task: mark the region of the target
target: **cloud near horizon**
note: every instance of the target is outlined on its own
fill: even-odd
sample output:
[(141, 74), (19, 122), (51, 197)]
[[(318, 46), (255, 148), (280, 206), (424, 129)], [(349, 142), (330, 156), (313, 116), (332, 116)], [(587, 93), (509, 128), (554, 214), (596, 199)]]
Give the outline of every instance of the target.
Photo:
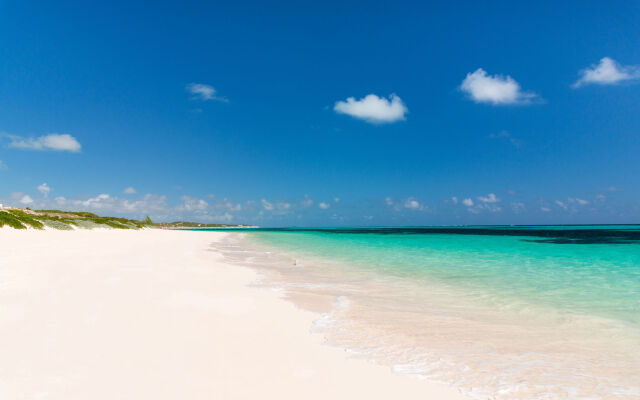
[(623, 66), (611, 58), (607, 57), (603, 57), (598, 64), (594, 64), (589, 67), (584, 69), (579, 72), (580, 78), (571, 87), (578, 88), (589, 84), (608, 85), (614, 85), (626, 81), (640, 80), (640, 66), (634, 65)]
[(496, 203), (501, 201), (494, 193), (490, 193), (486, 196), (481, 196), (477, 197), (478, 200), (484, 203)]
[(42, 192), (43, 197), (47, 198), (49, 193), (52, 189), (46, 184), (48, 183), (43, 183), (37, 187), (37, 189), (41, 194)]
[(505, 105), (528, 104), (536, 100), (541, 100), (539, 96), (532, 92), (526, 92), (521, 89), (520, 84), (508, 75), (504, 76), (499, 74), (493, 75), (489, 75), (481, 68), (478, 69), (472, 73), (468, 73), (466, 77), (460, 85), (460, 90), (467, 94), (471, 100), (477, 103), (488, 103), (494, 105)]
[(10, 140), (9, 147), (12, 148), (27, 150), (35, 150), (42, 151), (47, 150), (56, 151), (81, 152), (81, 145), (74, 137), (68, 134), (60, 134), (54, 133), (52, 134), (46, 135), (34, 138), (25, 138), (13, 135), (6, 135)]
[(404, 208), (406, 208), (412, 210), (422, 210), (427, 207), (426, 206), (420, 203), (419, 200), (413, 197), (410, 197), (405, 200), (403, 204)]
[(404, 114), (408, 113), (408, 109), (399, 96), (391, 94), (388, 99), (374, 94), (370, 94), (357, 101), (354, 97), (347, 98), (346, 101), (337, 101), (334, 106), (334, 111), (340, 114), (344, 114), (374, 124), (392, 123), (406, 119)]

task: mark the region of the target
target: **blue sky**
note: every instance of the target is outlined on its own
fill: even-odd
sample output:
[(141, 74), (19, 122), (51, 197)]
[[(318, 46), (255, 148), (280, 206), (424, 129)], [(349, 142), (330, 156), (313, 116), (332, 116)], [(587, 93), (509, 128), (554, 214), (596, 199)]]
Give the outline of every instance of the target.
[(272, 225), (408, 225), (535, 223), (631, 223), (640, 221), (640, 52), (640, 5), (636, 2), (572, 2), (558, 3), (470, 2), (417, 4), (413, 2), (174, 2), (151, 6), (143, 2), (59, 3), (0, 2), (0, 67), (0, 203), (39, 208), (83, 209), (109, 215)]

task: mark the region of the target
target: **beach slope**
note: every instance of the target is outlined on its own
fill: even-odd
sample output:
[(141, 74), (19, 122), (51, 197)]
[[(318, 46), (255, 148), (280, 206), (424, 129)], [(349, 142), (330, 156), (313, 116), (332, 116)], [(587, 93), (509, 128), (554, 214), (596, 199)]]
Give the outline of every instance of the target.
[(388, 368), (372, 365), (363, 360), (352, 359), (341, 349), (322, 345), (322, 337), (309, 332), (316, 315), (296, 308), (273, 291), (250, 287), (258, 277), (255, 272), (242, 267), (224, 264), (220, 256), (209, 249), (209, 244), (228, 233), (157, 230), (125, 231), (108, 230), (46, 231), (4, 229), (0, 232), (0, 399), (137, 399), (348, 399), (358, 398), (375, 399), (462, 399), (455, 389), (392, 374)]

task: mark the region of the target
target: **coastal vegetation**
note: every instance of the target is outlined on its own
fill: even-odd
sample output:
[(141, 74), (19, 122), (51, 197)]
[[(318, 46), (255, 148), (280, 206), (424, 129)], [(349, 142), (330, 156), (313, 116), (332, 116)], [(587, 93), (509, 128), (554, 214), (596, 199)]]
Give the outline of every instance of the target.
[(129, 229), (158, 228), (162, 229), (193, 228), (225, 228), (250, 227), (246, 225), (210, 224), (183, 221), (155, 223), (148, 216), (143, 220), (139, 220), (116, 217), (103, 217), (90, 212), (77, 212), (57, 210), (37, 210), (0, 207), (0, 227), (7, 226), (16, 229), (42, 229), (46, 227), (61, 230), (86, 229), (98, 228)]
[(36, 210), (13, 208), (4, 208), (0, 210), (0, 227), (6, 225), (16, 229), (25, 229), (29, 228), (38, 229), (43, 229), (46, 227), (62, 230), (67, 230), (79, 228), (89, 229), (99, 227), (119, 229), (138, 229), (153, 226), (153, 222), (149, 219), (142, 221), (130, 219), (114, 217), (104, 217), (88, 212), (75, 212), (56, 210)]

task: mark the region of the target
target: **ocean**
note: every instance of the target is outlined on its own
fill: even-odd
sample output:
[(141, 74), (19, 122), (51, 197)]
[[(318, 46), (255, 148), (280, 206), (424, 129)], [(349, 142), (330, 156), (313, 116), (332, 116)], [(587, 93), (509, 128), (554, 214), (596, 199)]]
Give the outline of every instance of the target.
[(258, 285), (282, 291), (284, 296), (299, 306), (319, 313), (312, 331), (324, 336), (326, 344), (342, 347), (355, 357), (361, 357), (391, 367), (394, 372), (453, 385), (472, 398), (527, 399), (578, 398), (640, 399), (640, 225), (617, 225), (613, 226), (484, 226), (467, 227), (258, 229), (236, 232), (224, 241), (213, 245), (228, 261), (258, 269), (263, 277)]

